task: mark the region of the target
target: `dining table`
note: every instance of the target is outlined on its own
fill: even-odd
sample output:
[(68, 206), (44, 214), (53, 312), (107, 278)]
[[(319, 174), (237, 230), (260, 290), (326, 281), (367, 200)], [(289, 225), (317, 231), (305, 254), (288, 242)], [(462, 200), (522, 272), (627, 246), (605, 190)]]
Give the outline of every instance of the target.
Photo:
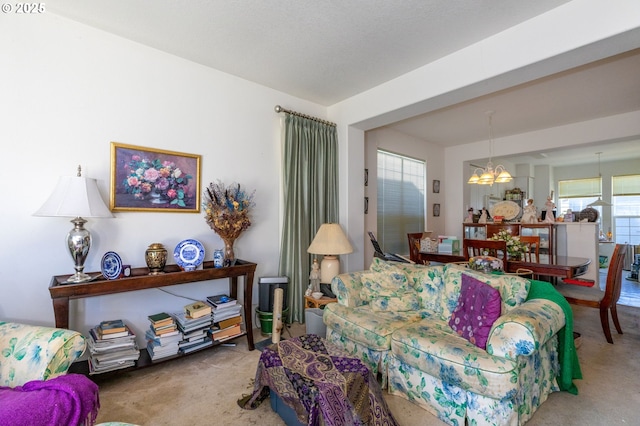
[(544, 276), (555, 277), (565, 279), (569, 279), (580, 276), (586, 273), (591, 262), (589, 258), (566, 256), (555, 256), (540, 256), (537, 262), (508, 260), (505, 266), (506, 272), (514, 273), (521, 269), (527, 269), (532, 271), (535, 276)]
[[(515, 273), (523, 269), (532, 271), (534, 276), (545, 276), (557, 278), (568, 279), (574, 278), (582, 275), (586, 273), (591, 262), (589, 258), (553, 255), (555, 256), (540, 256), (537, 262), (509, 260), (505, 262), (505, 270), (510, 273)], [(430, 262), (447, 263), (456, 263), (466, 261), (465, 257), (460, 253), (429, 253), (413, 252), (410, 257), (412, 261), (422, 264)]]

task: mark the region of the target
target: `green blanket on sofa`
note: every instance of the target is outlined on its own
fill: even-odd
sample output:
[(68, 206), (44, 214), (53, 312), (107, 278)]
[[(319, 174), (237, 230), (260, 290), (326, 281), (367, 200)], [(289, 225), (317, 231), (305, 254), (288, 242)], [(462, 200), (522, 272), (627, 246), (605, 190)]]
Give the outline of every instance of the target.
[(582, 374), (574, 342), (573, 331), (573, 315), (571, 307), (567, 301), (554, 287), (551, 283), (542, 281), (531, 280), (531, 285), (527, 300), (536, 299), (547, 299), (559, 305), (565, 314), (565, 326), (558, 333), (558, 354), (560, 366), (560, 372), (558, 376), (558, 383), (561, 390), (577, 395), (579, 391), (573, 382), (573, 379), (582, 379)]

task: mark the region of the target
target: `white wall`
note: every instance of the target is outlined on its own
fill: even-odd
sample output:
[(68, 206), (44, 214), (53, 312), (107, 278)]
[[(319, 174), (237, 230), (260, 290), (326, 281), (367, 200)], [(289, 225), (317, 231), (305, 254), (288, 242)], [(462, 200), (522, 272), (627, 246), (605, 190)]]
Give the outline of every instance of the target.
[[(236, 256), (258, 263), (256, 277), (278, 274), (280, 232), (280, 117), (273, 109), (276, 104), (324, 118), (326, 108), (272, 90), (53, 15), (0, 17), (0, 134), (4, 161), (0, 172), (3, 184), (0, 265), (0, 319), (47, 325), (55, 323), (48, 288), (51, 276), (73, 273), (73, 263), (64, 245), (65, 236), (72, 226), (67, 219), (31, 216), (50, 194), (59, 176), (73, 174), (80, 163), (86, 176), (97, 179), (104, 201), (108, 202), (111, 141), (202, 155), (202, 186), (219, 179), (227, 183), (234, 181), (256, 190), (253, 224), (236, 243)], [(100, 271), (100, 260), (105, 251), (117, 251), (125, 262), (139, 268), (145, 266), (144, 253), (149, 243), (161, 242), (171, 251), (184, 238), (196, 238), (204, 244), (209, 261), (215, 248), (222, 248), (221, 240), (207, 225), (202, 214), (123, 212), (110, 219), (92, 219), (86, 225), (93, 235), (93, 245), (85, 266), (85, 271)], [(70, 327), (83, 332), (101, 320), (120, 318), (130, 321), (140, 336), (148, 326), (147, 315), (164, 310), (179, 310), (189, 301), (155, 290), (148, 290), (72, 301)], [(168, 287), (174, 293), (199, 298), (227, 290), (226, 279), (208, 283)], [(257, 303), (257, 284), (253, 296)]]
[[(442, 203), (444, 199), (443, 195), (446, 190), (444, 185), (443, 148), (435, 144), (386, 128), (379, 128), (365, 133), (365, 166), (369, 171), (369, 185), (365, 188), (365, 196), (369, 196), (369, 212), (365, 217), (365, 226), (367, 231), (377, 229), (377, 150), (382, 149), (425, 161), (427, 173), (426, 180), (426, 216), (425, 230), (433, 231), (434, 235), (443, 234), (446, 212), (441, 208), (441, 216), (433, 218), (433, 211), (432, 207), (434, 203)], [(364, 247), (365, 264), (369, 264), (372, 260), (374, 251), (372, 246), (369, 242), (369, 238), (365, 236), (366, 240)], [(434, 179), (441, 181), (440, 193), (434, 194), (432, 190), (432, 183)], [(409, 254), (408, 241), (406, 251), (400, 254)]]
[[(341, 262), (348, 271), (364, 268), (365, 225), (362, 210), (363, 188), (361, 184), (362, 177), (364, 145), (364, 132), (413, 116), (432, 111), (588, 63), (629, 50), (640, 47), (640, 3), (627, 0), (614, 0), (607, 2), (596, 0), (569, 2), (542, 15), (474, 44), (443, 58), (330, 107), (328, 111), (330, 119), (337, 122), (340, 141), (340, 178), (346, 185), (340, 195), (341, 211), (340, 220), (355, 244), (354, 252)], [(444, 150), (445, 186), (443, 209), (446, 213), (446, 234), (457, 234), (465, 212), (463, 192), (455, 189), (463, 188), (464, 162), (485, 157), (486, 142), (479, 142)], [(503, 140), (496, 140), (495, 152), (504, 149), (505, 154), (514, 154), (552, 147), (572, 146), (595, 140), (610, 140), (620, 133), (606, 121), (593, 120), (585, 126), (566, 127), (566, 139), (559, 133), (550, 141), (544, 132)]]

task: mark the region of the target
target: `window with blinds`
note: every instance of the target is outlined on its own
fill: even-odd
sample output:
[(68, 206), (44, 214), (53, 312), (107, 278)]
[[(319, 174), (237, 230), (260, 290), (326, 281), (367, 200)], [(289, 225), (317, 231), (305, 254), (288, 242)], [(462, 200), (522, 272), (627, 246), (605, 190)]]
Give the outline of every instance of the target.
[(602, 180), (600, 176), (596, 178), (579, 179), (558, 181), (558, 194), (559, 198), (595, 197), (601, 196), (601, 188)]
[(640, 175), (625, 175), (623, 176), (612, 176), (612, 183), (613, 207), (614, 231), (614, 240), (619, 243), (625, 243), (635, 245), (640, 245)]
[(565, 214), (569, 209), (574, 212), (579, 212), (586, 208), (588, 204), (594, 202), (597, 198), (601, 196), (602, 181), (601, 177), (558, 181), (559, 214)]
[(409, 252), (407, 233), (424, 232), (426, 196), (426, 165), (424, 161), (418, 160), (378, 149), (377, 156), (377, 238), (382, 248), (386, 252), (405, 254)]

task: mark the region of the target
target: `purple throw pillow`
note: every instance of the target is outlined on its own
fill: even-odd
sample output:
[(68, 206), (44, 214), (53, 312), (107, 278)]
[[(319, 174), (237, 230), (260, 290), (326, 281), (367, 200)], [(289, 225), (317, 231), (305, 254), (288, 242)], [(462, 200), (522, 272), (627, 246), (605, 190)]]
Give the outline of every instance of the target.
[(449, 321), (450, 326), (455, 332), (480, 348), (485, 349), (489, 333), (493, 324), (501, 314), (501, 299), (499, 291), (491, 286), (463, 273), (461, 283), (461, 290), (457, 306), (452, 315)]

